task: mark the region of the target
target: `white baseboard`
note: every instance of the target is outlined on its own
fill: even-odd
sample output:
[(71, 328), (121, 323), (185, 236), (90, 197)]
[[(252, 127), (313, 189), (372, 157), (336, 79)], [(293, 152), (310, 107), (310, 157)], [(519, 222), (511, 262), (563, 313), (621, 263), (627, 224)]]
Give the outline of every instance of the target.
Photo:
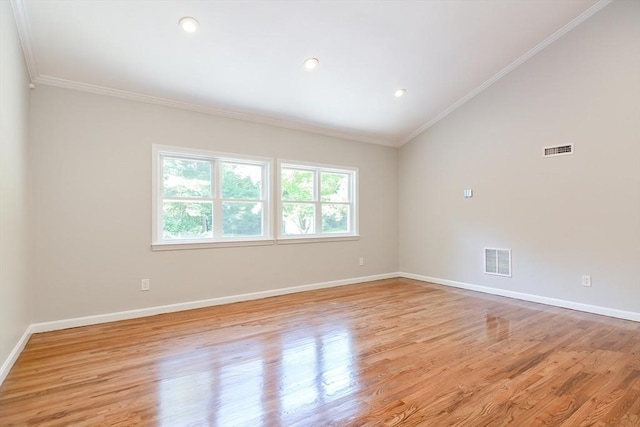
[(201, 300), (132, 310), (39, 323), (35, 323), (29, 326), (0, 368), (0, 385), (2, 384), (32, 334), (36, 333), (117, 321), (212, 306), (282, 295), (306, 291), (335, 287), (371, 281), (402, 277), (496, 295), (597, 314), (640, 322), (640, 313), (631, 312), (551, 298), (470, 284), (403, 272), (388, 273), (305, 285)]
[(32, 333), (31, 327), (27, 327), (25, 331), (9, 355), (0, 368), (0, 385), (4, 382), (10, 370), (18, 358), (22, 351), (26, 345)]
[(437, 278), (410, 273), (400, 272), (399, 275), (401, 277), (448, 286), (480, 292), (512, 298), (532, 302), (581, 311), (596, 314), (628, 320), (640, 322), (640, 313), (621, 310), (553, 298), (524, 293), (477, 285)]
[(215, 298), (146, 308), (110, 313), (31, 324), (26, 330), (0, 369), (0, 385), (2, 384), (32, 334), (75, 327), (91, 325), (168, 313), (231, 303), (251, 300), (300, 292), (347, 285), (372, 281), (399, 277), (399, 272), (388, 273), (305, 285)]
[(31, 333), (36, 333), (97, 324), (130, 319), (186, 310), (251, 300), (300, 292), (346, 285), (384, 279), (399, 277), (399, 272), (390, 273), (346, 279), (277, 289), (208, 299), (132, 310), (81, 317), (32, 324), (30, 329)]

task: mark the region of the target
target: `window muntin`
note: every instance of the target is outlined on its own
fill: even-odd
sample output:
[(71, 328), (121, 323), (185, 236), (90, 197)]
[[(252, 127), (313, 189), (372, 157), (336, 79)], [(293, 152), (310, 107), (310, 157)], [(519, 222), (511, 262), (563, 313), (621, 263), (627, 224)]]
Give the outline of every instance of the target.
[(305, 164), (281, 163), (279, 173), (280, 194), (279, 233), (281, 237), (292, 238), (357, 236), (356, 212), (356, 188), (357, 170)]
[(154, 146), (154, 173), (157, 178), (154, 195), (154, 244), (167, 244), (246, 241), (271, 239), (269, 220), (270, 207), (269, 198), (271, 160), (250, 158), (233, 155), (221, 155), (214, 153), (168, 147)]

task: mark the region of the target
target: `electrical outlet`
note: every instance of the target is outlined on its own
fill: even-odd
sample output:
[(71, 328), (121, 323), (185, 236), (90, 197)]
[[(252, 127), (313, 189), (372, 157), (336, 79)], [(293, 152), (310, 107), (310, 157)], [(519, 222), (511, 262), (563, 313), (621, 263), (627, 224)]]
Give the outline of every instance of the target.
[(149, 291), (150, 289), (150, 279), (142, 279), (141, 282), (141, 291)]
[(362, 266), (364, 265), (364, 259), (365, 258), (361, 257), (359, 259), (359, 265)]
[(591, 276), (589, 275), (582, 275), (582, 286), (587, 287), (591, 287)]

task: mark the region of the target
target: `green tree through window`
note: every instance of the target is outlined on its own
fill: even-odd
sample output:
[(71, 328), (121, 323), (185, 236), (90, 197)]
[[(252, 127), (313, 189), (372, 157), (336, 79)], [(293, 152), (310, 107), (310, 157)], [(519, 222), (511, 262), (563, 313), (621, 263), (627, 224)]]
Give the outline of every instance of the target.
[(163, 239), (188, 239), (213, 237), (212, 231), (213, 209), (212, 202), (207, 200), (200, 201), (197, 199), (212, 199), (211, 173), (212, 175), (211, 162), (198, 160), (164, 157), (163, 162), (163, 195), (165, 199), (163, 203)]
[(257, 200), (261, 199), (262, 168), (260, 166), (230, 163), (223, 163), (222, 189), (223, 205), (223, 236), (258, 236), (263, 234), (263, 206), (262, 202), (254, 202), (249, 200)]
[(281, 214), (282, 228), (281, 233), (288, 236), (303, 235), (338, 234), (354, 234), (354, 208), (353, 187), (355, 180), (355, 172), (329, 169), (303, 165), (282, 165), (280, 171), (281, 201), (282, 210)]
[(217, 240), (224, 239), (265, 237), (265, 218), (268, 199), (265, 197), (268, 183), (264, 182), (267, 176), (268, 163), (264, 161), (227, 160), (199, 155), (191, 157), (186, 153), (180, 155), (159, 153), (160, 172), (162, 181), (159, 190), (159, 239), (168, 241), (179, 240)]

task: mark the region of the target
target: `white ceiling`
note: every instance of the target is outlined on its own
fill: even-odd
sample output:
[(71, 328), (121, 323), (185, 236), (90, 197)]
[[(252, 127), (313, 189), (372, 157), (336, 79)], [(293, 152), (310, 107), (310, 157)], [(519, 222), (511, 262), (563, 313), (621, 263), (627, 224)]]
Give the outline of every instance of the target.
[[(309, 131), (399, 147), (598, 10), (610, 0), (556, 0), (300, 1), (245, 0), (221, 1), (128, 1), (12, 0), (31, 78), (36, 83), (62, 86)], [(192, 35), (182, 31), (177, 21), (184, 16), (194, 16), (200, 23), (200, 30)], [(309, 72), (301, 65), (308, 56), (321, 59), (318, 68)], [(405, 97), (394, 98), (395, 89), (407, 88)]]

